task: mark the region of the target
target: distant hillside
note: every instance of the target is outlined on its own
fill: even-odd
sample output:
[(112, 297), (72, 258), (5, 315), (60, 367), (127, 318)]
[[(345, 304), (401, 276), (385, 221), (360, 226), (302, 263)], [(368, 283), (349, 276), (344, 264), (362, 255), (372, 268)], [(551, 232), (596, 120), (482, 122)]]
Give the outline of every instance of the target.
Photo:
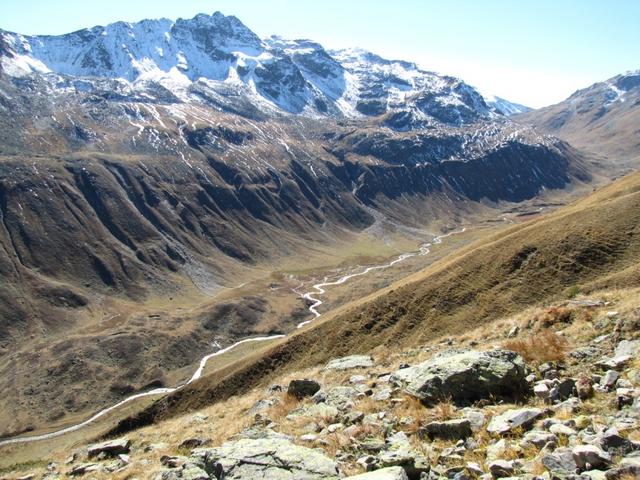
[[(563, 102), (551, 106), (512, 117), (517, 121), (535, 126), (540, 130), (559, 137), (579, 148), (610, 159), (618, 170), (637, 168), (640, 163), (640, 70), (617, 76), (576, 92)], [(604, 166), (611, 166), (609, 162)]]

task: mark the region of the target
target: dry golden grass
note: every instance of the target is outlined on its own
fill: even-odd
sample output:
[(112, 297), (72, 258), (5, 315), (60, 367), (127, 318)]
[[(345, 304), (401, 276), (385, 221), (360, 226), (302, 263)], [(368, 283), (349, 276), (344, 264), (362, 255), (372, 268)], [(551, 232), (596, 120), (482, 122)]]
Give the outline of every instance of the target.
[(527, 338), (509, 340), (504, 343), (504, 347), (521, 355), (526, 361), (538, 364), (551, 361), (560, 361), (564, 360), (569, 347), (567, 340), (551, 330), (543, 330), (538, 333), (532, 335)]

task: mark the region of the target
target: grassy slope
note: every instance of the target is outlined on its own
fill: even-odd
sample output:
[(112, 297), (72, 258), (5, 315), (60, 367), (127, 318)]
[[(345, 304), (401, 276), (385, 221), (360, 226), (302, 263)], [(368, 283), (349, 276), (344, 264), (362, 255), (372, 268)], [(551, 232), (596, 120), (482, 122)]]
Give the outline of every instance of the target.
[(229, 366), (174, 394), (160, 400), (142, 412), (123, 421), (112, 434), (191, 410), (245, 391), (258, 384), (267, 382), (275, 374), (316, 364), (340, 355), (368, 351), (381, 345), (414, 345), (442, 335), (458, 334), (535, 304), (552, 300), (563, 295), (567, 288), (578, 285), (583, 289), (640, 285), (640, 269), (637, 262), (640, 251), (640, 174), (633, 174), (564, 208), (483, 239), (405, 280), (348, 307), (343, 307), (313, 327), (283, 341), (266, 352), (256, 354), (241, 365)]

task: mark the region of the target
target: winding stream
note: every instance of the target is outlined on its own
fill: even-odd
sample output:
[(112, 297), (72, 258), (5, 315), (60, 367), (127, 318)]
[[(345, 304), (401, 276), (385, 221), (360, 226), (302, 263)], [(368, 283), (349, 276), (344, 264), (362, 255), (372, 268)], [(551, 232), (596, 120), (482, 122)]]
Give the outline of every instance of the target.
[[(160, 388), (132, 395), (109, 407), (102, 410), (83, 422), (49, 433), (38, 435), (10, 438), (0, 441), (0, 446), (50, 439), (81, 429), (107, 414), (134, 400), (145, 397), (172, 393), (201, 378), (207, 363), (210, 359), (228, 352), (245, 343), (267, 341), (285, 337), (285, 335), (274, 335), (270, 336), (246, 338), (227, 347), (205, 356), (201, 359), (198, 368), (187, 382), (176, 387)], [(388, 263), (366, 267), (362, 271), (345, 275), (333, 281), (327, 281), (327, 276), (322, 282), (312, 286), (312, 291), (304, 293), (294, 292), (313, 303), (307, 308), (314, 315), (313, 319), (302, 322), (297, 325), (298, 330), (321, 316), (317, 309), (323, 302), (318, 296), (327, 292), (323, 288), (343, 284), (353, 278), (365, 275), (373, 271), (387, 269), (411, 257), (429, 255), (431, 246), (442, 243), (443, 239), (451, 235), (466, 232), (466, 227), (460, 230), (454, 231), (433, 238), (432, 242), (422, 244), (417, 252), (404, 253)]]

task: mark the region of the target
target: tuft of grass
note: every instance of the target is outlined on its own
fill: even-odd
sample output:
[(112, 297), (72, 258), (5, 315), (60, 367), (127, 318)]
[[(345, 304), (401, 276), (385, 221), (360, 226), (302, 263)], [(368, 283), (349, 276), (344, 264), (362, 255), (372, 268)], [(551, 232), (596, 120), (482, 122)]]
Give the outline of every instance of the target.
[(536, 363), (542, 363), (552, 361), (561, 361), (565, 359), (566, 353), (569, 347), (567, 340), (550, 330), (544, 330), (525, 339), (519, 339), (509, 340), (504, 343), (504, 347), (521, 355), (526, 361)]

